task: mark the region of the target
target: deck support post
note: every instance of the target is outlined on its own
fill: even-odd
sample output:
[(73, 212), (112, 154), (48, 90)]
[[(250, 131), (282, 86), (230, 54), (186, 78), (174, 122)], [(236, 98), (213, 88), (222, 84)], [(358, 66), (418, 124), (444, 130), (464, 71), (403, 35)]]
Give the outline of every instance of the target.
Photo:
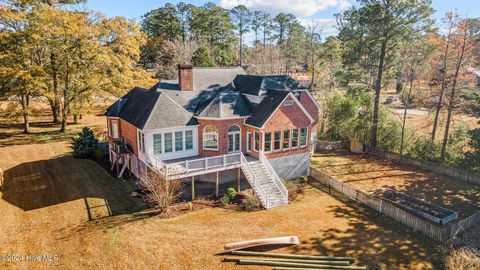
[(192, 185), (192, 201), (194, 201), (195, 197), (195, 176), (192, 176), (191, 187)]
[(216, 197), (220, 196), (219, 195), (219, 173), (217, 170), (216, 175)]
[(240, 166), (237, 170), (237, 192), (238, 192), (242, 191), (240, 189), (240, 182), (241, 178), (240, 180), (241, 175)]

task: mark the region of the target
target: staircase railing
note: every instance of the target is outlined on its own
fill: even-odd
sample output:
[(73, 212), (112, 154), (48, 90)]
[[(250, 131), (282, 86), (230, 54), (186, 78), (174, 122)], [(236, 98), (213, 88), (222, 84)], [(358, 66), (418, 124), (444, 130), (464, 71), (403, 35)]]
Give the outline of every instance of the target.
[(268, 172), (272, 177), (276, 185), (282, 194), (283, 196), (287, 201), (288, 203), (288, 191), (275, 171), (266, 157), (262, 151), (260, 151), (259, 154), (259, 159), (264, 165)]
[(265, 191), (261, 185), (258, 178), (256, 177), (247, 160), (243, 153), (241, 153), (241, 162), (243, 171), (247, 179), (254, 190), (256, 194), (260, 199), (264, 207), (268, 209), (270, 207), (268, 197)]

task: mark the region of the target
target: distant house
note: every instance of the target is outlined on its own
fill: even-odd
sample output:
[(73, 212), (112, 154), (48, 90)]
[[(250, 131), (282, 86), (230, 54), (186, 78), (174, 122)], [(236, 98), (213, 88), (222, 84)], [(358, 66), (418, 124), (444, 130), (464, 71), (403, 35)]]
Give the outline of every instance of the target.
[(155, 169), (168, 179), (181, 179), (195, 187), (195, 180), (215, 184), (215, 194), (219, 193), (219, 185), (237, 180), (239, 190), (241, 178), (251, 186), (266, 208), (282, 205), (288, 202), (288, 194), (280, 178), (291, 179), (307, 174), (311, 154), (316, 140), (318, 119), (320, 107), (307, 89), (289, 76), (260, 76), (246, 75), (242, 68), (195, 68), (190, 65), (178, 65), (178, 75), (173, 80), (160, 82), (148, 90), (137, 87), (133, 89), (107, 109), (107, 116), (110, 159), (113, 164), (121, 164), (122, 171), (128, 169), (138, 177), (145, 177), (146, 168)]

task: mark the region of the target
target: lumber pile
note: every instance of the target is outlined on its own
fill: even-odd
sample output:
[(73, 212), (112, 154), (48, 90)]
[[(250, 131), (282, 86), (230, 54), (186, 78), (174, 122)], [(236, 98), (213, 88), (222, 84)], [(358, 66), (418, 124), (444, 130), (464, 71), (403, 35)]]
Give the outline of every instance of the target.
[(351, 257), (314, 256), (310, 255), (282, 254), (274, 253), (258, 252), (250, 251), (231, 251), (223, 260), (223, 262), (233, 262), (239, 265), (247, 265), (268, 266), (273, 267), (274, 270), (312, 270), (316, 269), (329, 270), (342, 270), (346, 269), (353, 270), (366, 270), (366, 266), (361, 266), (355, 265), (355, 259)]

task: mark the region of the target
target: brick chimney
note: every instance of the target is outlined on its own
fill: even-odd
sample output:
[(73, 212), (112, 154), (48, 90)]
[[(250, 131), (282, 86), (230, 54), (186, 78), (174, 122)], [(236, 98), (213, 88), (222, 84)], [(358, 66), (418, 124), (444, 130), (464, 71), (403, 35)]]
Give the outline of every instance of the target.
[(178, 67), (178, 77), (180, 89), (182, 91), (192, 91), (193, 89), (193, 66), (190, 64), (179, 64)]

